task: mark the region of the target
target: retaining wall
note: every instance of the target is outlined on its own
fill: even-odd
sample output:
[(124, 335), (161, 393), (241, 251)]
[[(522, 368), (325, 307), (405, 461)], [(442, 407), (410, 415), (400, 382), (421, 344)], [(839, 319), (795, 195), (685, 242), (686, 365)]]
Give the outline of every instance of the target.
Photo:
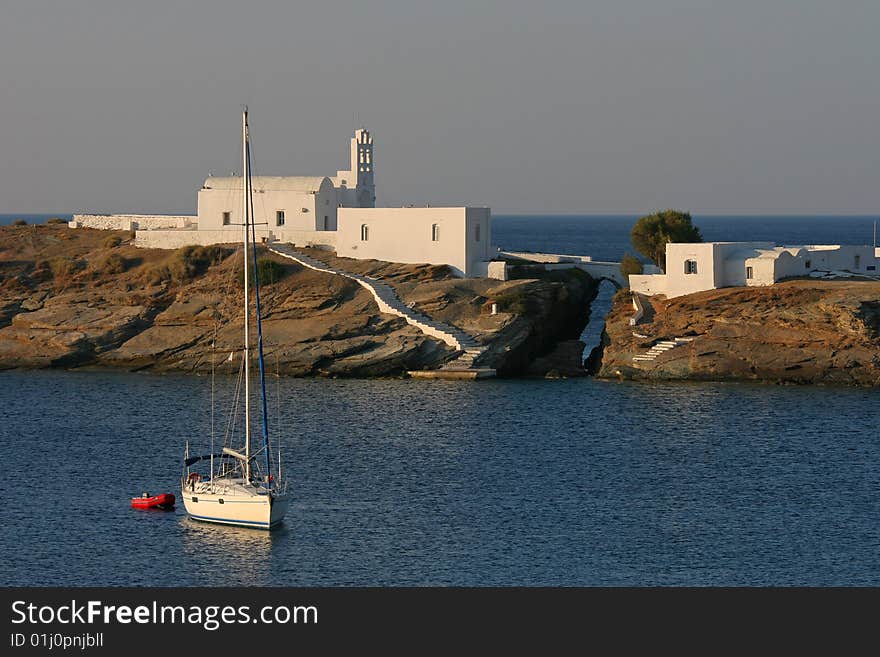
[(74, 214), (72, 221), (68, 224), (73, 228), (90, 228), (108, 230), (156, 229), (185, 228), (197, 225), (198, 221), (197, 216), (185, 215), (154, 215), (120, 214), (105, 215), (89, 214)]

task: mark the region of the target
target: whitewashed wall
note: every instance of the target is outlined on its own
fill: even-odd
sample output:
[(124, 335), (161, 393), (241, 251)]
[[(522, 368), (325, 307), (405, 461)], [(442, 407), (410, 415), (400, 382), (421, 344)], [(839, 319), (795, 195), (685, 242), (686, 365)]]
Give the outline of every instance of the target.
[[(337, 226), (337, 200), (336, 191), (328, 177), (318, 192), (312, 193), (308, 192), (266, 189), (261, 191), (255, 190), (253, 198), (256, 223), (266, 223), (269, 229), (282, 228), (286, 230), (335, 230)], [(198, 215), (200, 228), (207, 230), (241, 230), (241, 226), (231, 225), (223, 226), (223, 212), (231, 212), (231, 224), (242, 223), (242, 191), (227, 189), (203, 189), (198, 192)], [(285, 222), (283, 227), (276, 226), (276, 213), (279, 209), (285, 212)]]
[[(240, 225), (236, 231), (224, 230), (140, 230), (136, 232), (135, 245), (144, 248), (174, 249), (190, 245), (206, 245), (222, 243), (241, 243), (243, 239), (243, 230)], [(337, 233), (334, 231), (308, 231), (268, 229), (257, 227), (256, 232), (257, 241), (267, 240), (271, 241), (275, 240), (301, 247), (335, 248)]]
[(75, 214), (69, 224), (72, 228), (91, 228), (107, 230), (155, 229), (170, 228), (183, 228), (197, 224), (197, 217), (192, 215), (157, 215), (123, 214), (102, 215), (90, 214)]
[[(339, 208), (337, 252), (340, 256), (362, 259), (374, 259), (405, 263), (448, 264), (458, 275), (479, 276), (478, 263), (491, 258), (491, 231), (488, 208), (429, 208)], [(367, 225), (368, 237), (367, 241), (361, 240), (361, 228)], [(432, 228), (436, 223), (439, 233), (437, 241), (432, 240)], [(480, 225), (480, 241), (476, 240), (476, 225)]]

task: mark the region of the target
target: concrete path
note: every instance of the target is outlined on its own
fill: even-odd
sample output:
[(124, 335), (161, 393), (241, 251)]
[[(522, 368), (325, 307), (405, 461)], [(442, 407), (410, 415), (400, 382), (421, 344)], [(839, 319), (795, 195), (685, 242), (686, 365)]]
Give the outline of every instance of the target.
[(303, 266), (314, 270), (341, 276), (355, 281), (371, 293), (381, 312), (402, 317), (409, 324), (421, 330), (424, 334), (440, 340), (463, 353), (457, 358), (443, 366), (443, 370), (475, 370), (475, 360), (486, 350), (471, 335), (460, 329), (437, 321), (410, 308), (400, 300), (393, 288), (388, 284), (371, 277), (344, 271), (333, 267), (299, 252), (288, 244), (272, 243), (266, 246), (269, 251), (281, 257), (295, 261)]

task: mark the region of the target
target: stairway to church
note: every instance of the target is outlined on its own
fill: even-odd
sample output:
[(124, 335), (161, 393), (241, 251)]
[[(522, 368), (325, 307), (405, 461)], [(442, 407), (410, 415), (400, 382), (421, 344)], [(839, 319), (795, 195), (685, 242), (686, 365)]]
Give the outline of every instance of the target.
[(295, 261), (304, 266), (314, 270), (341, 276), (355, 281), (371, 293), (381, 312), (401, 317), (427, 335), (440, 340), (462, 352), (457, 358), (445, 364), (441, 370), (448, 373), (459, 372), (490, 371), (476, 367), (475, 362), (485, 350), (471, 335), (460, 329), (435, 320), (406, 306), (400, 299), (393, 288), (386, 283), (365, 275), (352, 273), (335, 268), (302, 253), (287, 244), (272, 243), (266, 246), (269, 251), (281, 257)]

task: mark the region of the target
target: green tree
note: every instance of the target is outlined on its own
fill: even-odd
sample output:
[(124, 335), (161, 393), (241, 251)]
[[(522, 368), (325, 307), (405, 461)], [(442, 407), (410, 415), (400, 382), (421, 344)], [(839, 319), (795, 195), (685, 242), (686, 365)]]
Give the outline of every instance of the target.
[(620, 264), (620, 270), (623, 275), (626, 276), (633, 274), (641, 274), (643, 271), (643, 266), (641, 261), (637, 258), (629, 253), (625, 253)]
[(672, 210), (664, 210), (639, 218), (631, 232), (631, 241), (637, 252), (652, 260), (656, 264), (665, 270), (665, 245), (670, 242), (684, 243), (703, 242), (702, 237), (698, 228), (692, 224), (691, 214)]

